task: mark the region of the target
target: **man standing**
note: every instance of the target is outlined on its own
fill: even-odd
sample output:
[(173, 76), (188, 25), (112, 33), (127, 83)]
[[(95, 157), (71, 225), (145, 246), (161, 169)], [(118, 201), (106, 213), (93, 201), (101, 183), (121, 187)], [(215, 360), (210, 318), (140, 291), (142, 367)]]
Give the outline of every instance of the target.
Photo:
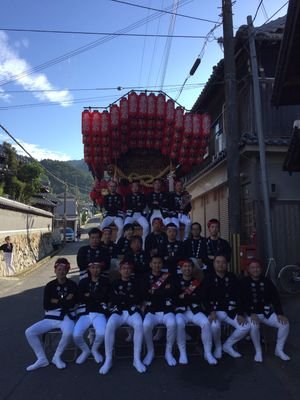
[(216, 219), (212, 219), (208, 221), (207, 225), (209, 233), (209, 237), (206, 239), (207, 247), (207, 263), (210, 270), (213, 270), (213, 262), (216, 256), (221, 255), (225, 256), (227, 263), (229, 263), (231, 258), (231, 248), (229, 243), (224, 239), (220, 237), (220, 221)]
[(10, 236), (6, 236), (8, 237), (5, 237), (5, 242), (4, 244), (0, 246), (0, 251), (3, 251), (5, 264), (6, 266), (6, 276), (10, 276), (14, 275), (16, 271), (15, 270), (13, 263), (13, 243), (12, 245)]
[(40, 337), (45, 333), (54, 329), (61, 329), (62, 335), (51, 362), (59, 369), (64, 369), (66, 365), (61, 358), (64, 351), (71, 339), (74, 326), (75, 312), (75, 306), (77, 303), (77, 287), (76, 283), (66, 277), (70, 267), (68, 260), (64, 258), (60, 258), (55, 261), (54, 268), (56, 279), (49, 282), (44, 289), (44, 302), (45, 318), (26, 329), (25, 334), (28, 342), (35, 354), (37, 358), (36, 362), (26, 368), (29, 372), (49, 365)]
[(123, 231), (123, 218), (124, 214), (123, 209), (123, 199), (121, 195), (117, 193), (117, 183), (111, 179), (108, 184), (108, 194), (104, 196), (104, 218), (101, 225), (101, 230), (113, 223), (116, 225), (117, 229), (116, 244), (122, 235)]
[(175, 186), (175, 190), (169, 194), (169, 217), (166, 222), (170, 222), (174, 223), (177, 227), (178, 231), (177, 236), (178, 240), (180, 237), (180, 233), (179, 229), (180, 227), (180, 223), (184, 225), (184, 236), (183, 240), (186, 240), (188, 238), (190, 231), (192, 222), (189, 216), (189, 212), (191, 211), (191, 207), (190, 196), (188, 192), (184, 190), (182, 181), (176, 181)]
[(77, 264), (79, 268), (79, 278), (80, 280), (88, 276), (88, 265), (92, 262), (105, 262), (105, 267), (102, 269), (107, 272), (109, 268), (110, 264), (109, 254), (108, 250), (101, 246), (100, 242), (101, 238), (101, 231), (97, 228), (93, 228), (88, 232), (89, 238), (89, 244), (84, 246), (80, 247), (77, 254)]
[(163, 223), (161, 219), (161, 218), (156, 217), (152, 219), (152, 232), (147, 235), (145, 242), (145, 249), (146, 255), (149, 260), (152, 256), (160, 254), (159, 253), (159, 251), (162, 246), (167, 242), (167, 237), (166, 233), (162, 231)]
[(177, 226), (173, 223), (169, 223), (166, 227), (167, 241), (163, 243), (159, 250), (159, 254), (163, 259), (170, 273), (176, 276), (176, 273), (180, 273), (180, 269), (178, 265), (178, 261), (184, 258), (184, 252), (183, 243), (176, 239), (177, 235)]
[(144, 215), (146, 206), (146, 200), (145, 195), (139, 192), (139, 184), (137, 181), (133, 181), (131, 185), (131, 194), (127, 195), (125, 200), (126, 212), (126, 217), (124, 222), (125, 224), (129, 223), (132, 224), (136, 222), (142, 227), (143, 235), (142, 233), (143, 243), (143, 247), (145, 243), (145, 239), (149, 232), (149, 225), (147, 220)]
[(161, 187), (161, 180), (159, 179), (155, 179), (153, 183), (153, 192), (150, 192), (147, 198), (147, 204), (150, 211), (149, 216), (150, 220), (150, 224), (152, 227), (152, 222), (154, 218), (160, 218), (163, 222), (165, 225), (165, 220), (168, 216), (168, 201), (166, 193), (162, 192)]
[(191, 237), (183, 242), (184, 247), (184, 253), (186, 257), (192, 260), (196, 268), (205, 272), (208, 272), (207, 267), (205, 263), (207, 259), (207, 250), (206, 239), (201, 236), (201, 226), (197, 221), (191, 225)]

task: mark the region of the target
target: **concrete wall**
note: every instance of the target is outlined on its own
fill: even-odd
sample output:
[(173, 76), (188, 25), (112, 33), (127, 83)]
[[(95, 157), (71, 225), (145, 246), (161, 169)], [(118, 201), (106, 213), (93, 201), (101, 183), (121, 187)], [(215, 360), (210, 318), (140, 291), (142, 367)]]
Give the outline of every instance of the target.
[[(23, 272), (37, 262), (49, 254), (53, 251), (53, 240), (52, 227), (53, 215), (49, 212), (4, 198), (0, 197), (0, 244), (4, 243), (4, 238), (10, 235), (14, 248), (13, 254), (14, 262), (14, 267), (17, 273)], [(6, 269), (2, 252), (0, 252), (0, 276), (4, 276)]]

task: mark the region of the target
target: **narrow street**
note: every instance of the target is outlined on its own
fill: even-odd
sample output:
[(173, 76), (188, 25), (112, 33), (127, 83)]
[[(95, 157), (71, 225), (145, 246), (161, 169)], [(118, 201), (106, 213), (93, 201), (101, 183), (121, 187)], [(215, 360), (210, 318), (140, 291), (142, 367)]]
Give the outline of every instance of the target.
[[(139, 375), (131, 365), (131, 359), (117, 359), (111, 372), (106, 376), (101, 376), (98, 372), (99, 368), (92, 359), (80, 366), (70, 362), (65, 370), (59, 371), (53, 365), (33, 372), (26, 372), (25, 367), (34, 361), (34, 356), (25, 339), (24, 332), (27, 327), (43, 317), (42, 302), (43, 286), (54, 277), (53, 266), (55, 258), (20, 278), (0, 278), (0, 310), (2, 317), (0, 351), (1, 357), (0, 400), (22, 400), (30, 398), (31, 400), (84, 399), (138, 399), (149, 400), (154, 398), (167, 400), (180, 398), (197, 399), (201, 398), (238, 400), (269, 399), (298, 399), (300, 391), (299, 371), (300, 367), (300, 317), (299, 312), (300, 298), (284, 297), (284, 307), (291, 322), (291, 331), (286, 351), (293, 357), (290, 362), (284, 363), (273, 356), (273, 342), (266, 347), (265, 362), (260, 365), (253, 362), (253, 349), (248, 341), (239, 346), (244, 358), (235, 360), (225, 355), (217, 367), (211, 367), (199, 356), (191, 357), (189, 366), (168, 367), (163, 358), (157, 358), (145, 374)], [(85, 242), (69, 243), (59, 254), (65, 256), (71, 261), (72, 267), (70, 277), (77, 280), (76, 255), (78, 249)]]

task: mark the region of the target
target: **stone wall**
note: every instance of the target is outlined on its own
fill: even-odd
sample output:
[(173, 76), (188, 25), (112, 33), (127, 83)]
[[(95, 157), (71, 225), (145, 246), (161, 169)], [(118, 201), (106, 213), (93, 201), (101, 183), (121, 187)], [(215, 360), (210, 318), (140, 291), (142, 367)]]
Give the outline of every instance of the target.
[[(5, 236), (10, 236), (13, 244), (13, 263), (17, 274), (26, 271), (37, 262), (53, 252), (53, 246), (58, 240), (55, 236), (55, 232), (52, 231), (53, 221), (53, 214), (43, 210), (1, 197), (0, 198), (0, 244), (3, 244)], [(3, 252), (0, 251), (0, 276), (6, 276), (6, 266), (4, 261)]]
[[(24, 235), (11, 236), (11, 240), (13, 244), (13, 264), (17, 274), (18, 274), (27, 270), (34, 265), (34, 264), (53, 252), (53, 241), (51, 233), (32, 233), (34, 234)], [(3, 257), (3, 252), (0, 252), (0, 276), (5, 276), (6, 268), (5, 263)], [(1, 244), (4, 243), (4, 237), (1, 237), (0, 240)]]

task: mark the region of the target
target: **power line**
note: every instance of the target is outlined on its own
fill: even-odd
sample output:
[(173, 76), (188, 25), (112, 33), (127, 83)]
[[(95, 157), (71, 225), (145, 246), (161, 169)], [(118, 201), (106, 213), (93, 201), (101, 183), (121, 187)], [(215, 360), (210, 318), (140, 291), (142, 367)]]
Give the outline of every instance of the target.
[[(84, 98), (80, 98), (67, 101), (57, 102), (30, 103), (13, 105), (4, 106), (0, 107), (0, 111), (4, 111), (16, 109), (24, 109), (40, 107), (55, 106), (70, 106), (74, 104), (85, 103), (88, 101), (115, 99), (115, 95), (107, 95), (109, 96), (96, 97)], [(199, 83), (197, 84), (191, 84), (186, 87), (185, 90), (193, 90), (205, 85), (205, 83)], [(177, 85), (173, 87), (170, 87), (168, 91), (169, 93), (176, 92), (183, 86), (181, 85)], [(145, 91), (145, 87), (129, 87), (125, 90), (138, 90)], [(109, 106), (97, 106), (97, 108), (102, 109), (107, 109)], [(160, 84), (159, 86), (151, 87), (152, 89), (156, 88), (160, 88)], [(153, 91), (150, 89), (146, 91)], [(96, 108), (95, 106), (91, 108)]]
[(181, 94), (189, 78), (194, 75), (195, 72), (199, 66), (204, 55), (205, 49), (210, 39), (210, 38), (214, 38), (213, 33), (222, 23), (222, 21), (218, 21), (214, 26), (207, 34), (205, 37), (205, 40), (202, 46), (201, 50), (194, 63), (190, 71), (188, 76), (185, 79), (182, 85), (176, 98), (176, 102), (177, 101)]
[[(28, 69), (19, 74), (15, 75), (8, 79), (0, 81), (0, 86), (8, 84), (13, 82), (25, 76), (27, 76), (64, 61), (70, 58), (87, 51), (92, 49), (113, 39), (118, 36), (105, 36), (105, 37), (89, 43), (66, 53), (60, 56)], [(158, 12), (151, 15), (150, 17), (144, 18), (120, 30), (116, 31), (116, 33), (126, 33), (160, 17), (163, 12)], [(181, 4), (182, 5), (192, 0), (183, 0)], [(167, 7), (165, 10), (171, 9), (171, 7)]]
[(17, 32), (29, 32), (34, 33), (67, 34), (92, 35), (112, 36), (116, 37), (120, 36), (135, 37), (154, 37), (169, 38), (169, 37), (189, 39), (198, 39), (205, 38), (205, 36), (193, 35), (177, 35), (155, 34), (132, 33), (125, 33), (103, 32), (97, 32), (75, 31), (66, 31), (54, 30), (34, 29), (12, 28), (0, 28), (0, 30), (4, 31)]
[(253, 24), (257, 16), (259, 10), (263, 3), (263, 0), (260, 0), (260, 1), (256, 10), (255, 14), (253, 18), (253, 22), (252, 20)]
[(181, 17), (192, 19), (200, 21), (212, 23), (216, 23), (216, 21), (211, 20), (203, 18), (197, 17), (195, 17), (187, 15), (171, 12), (164, 10), (154, 8), (128, 2), (119, 0), (110, 0), (117, 3), (119, 3), (124, 4), (130, 6), (146, 9), (154, 11), (163, 12), (161, 13), (169, 14)]
[[(125, 90), (129, 90), (142, 89), (149, 90), (152, 88), (156, 88), (160, 87), (159, 85), (155, 86), (156, 85), (149, 85), (147, 86), (129, 86), (125, 87), (119, 86), (115, 87), (111, 87), (89, 88), (81, 88), (59, 89), (42, 89), (36, 90), (38, 89), (30, 90), (5, 90), (5, 93), (17, 93), (33, 93), (52, 92), (56, 92), (67, 91), (71, 92), (82, 91), (100, 91), (119, 90), (117, 91)], [(179, 87), (182, 85), (178, 83), (179, 84), (174, 84), (164, 85), (165, 88)], [(206, 84), (202, 82), (202, 83), (189, 84), (186, 86), (200, 86)]]

